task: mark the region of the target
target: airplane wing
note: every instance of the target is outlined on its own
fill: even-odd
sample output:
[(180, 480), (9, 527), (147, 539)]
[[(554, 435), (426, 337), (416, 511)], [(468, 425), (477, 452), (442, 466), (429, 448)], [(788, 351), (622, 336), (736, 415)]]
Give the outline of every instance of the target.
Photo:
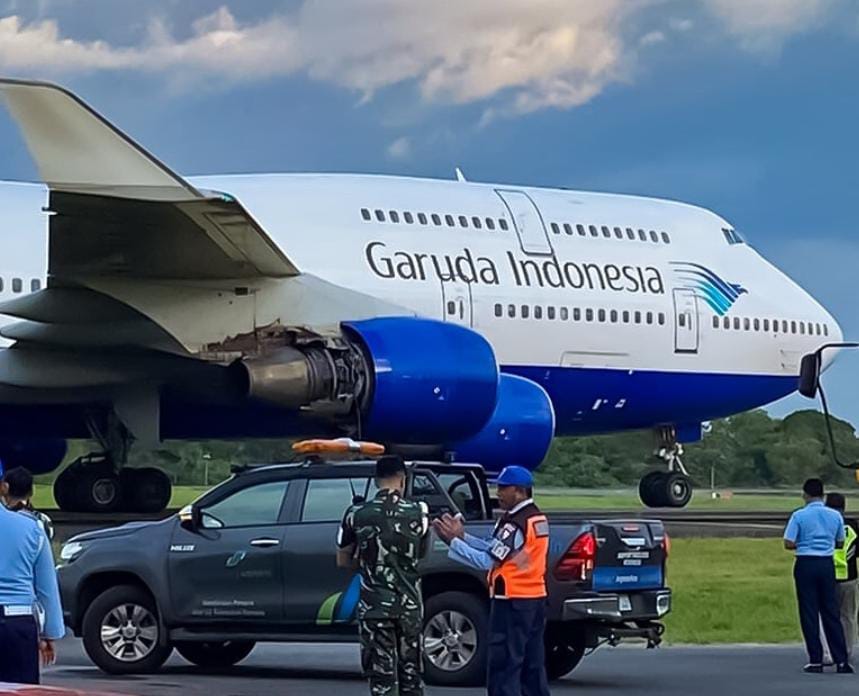
[(49, 274), (57, 279), (86, 275), (105, 275), (141, 278), (208, 279), (219, 278), (290, 277), (300, 273), (243, 206), (227, 194), (199, 191), (90, 108), (74, 94), (54, 84), (0, 79), (0, 94), (21, 131), (42, 180), (49, 186), (50, 237)]

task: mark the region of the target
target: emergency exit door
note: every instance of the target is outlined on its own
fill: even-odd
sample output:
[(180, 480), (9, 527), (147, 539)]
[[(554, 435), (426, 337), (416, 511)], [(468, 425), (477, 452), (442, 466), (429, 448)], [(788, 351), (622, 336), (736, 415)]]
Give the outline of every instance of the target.
[(473, 327), (473, 308), (471, 288), (471, 284), (460, 281), (442, 281), (442, 290), (443, 309), (442, 314), (444, 322), (458, 323), (469, 328)]
[(553, 250), (549, 241), (546, 228), (541, 215), (536, 205), (528, 195), (521, 191), (501, 190), (495, 190), (502, 200), (510, 213), (523, 252), (533, 255), (553, 255)]
[(697, 298), (693, 290), (686, 289), (677, 289), (673, 290), (674, 309), (675, 353), (697, 353), (699, 345), (699, 327)]

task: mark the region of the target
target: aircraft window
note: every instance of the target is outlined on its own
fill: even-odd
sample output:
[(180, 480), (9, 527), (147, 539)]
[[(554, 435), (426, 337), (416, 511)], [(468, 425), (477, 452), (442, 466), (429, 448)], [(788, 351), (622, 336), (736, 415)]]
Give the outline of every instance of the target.
[(598, 321), (601, 322), (605, 322), (606, 318), (606, 311), (603, 309), (599, 309), (598, 312)]
[(529, 316), (529, 306), (525, 305), (521, 305), (521, 314), (522, 318), (528, 318)]
[(455, 225), (454, 219), (452, 215), (445, 215), (445, 221), (447, 225), (447, 226), (452, 227)]
[(614, 230), (615, 236), (618, 240), (623, 238), (623, 232), (621, 228), (619, 227), (615, 227)]
[(592, 309), (586, 309), (585, 314), (585, 320), (588, 322), (592, 322), (594, 318), (594, 313)]
[(501, 317), (503, 313), (503, 309), (501, 304), (497, 303), (496, 303), (494, 307), (494, 312), (496, 317)]
[(743, 326), (745, 331), (749, 331), (751, 327), (751, 322), (749, 318), (744, 318), (743, 321)]
[(804, 322), (799, 322), (799, 326), (800, 334), (805, 335), (805, 326)]
[(576, 227), (577, 233), (578, 231), (579, 236), (584, 236), (586, 235), (585, 226), (581, 224), (577, 224)]
[(723, 328), (726, 329), (730, 329), (731, 327), (731, 322), (729, 317), (725, 316), (723, 319)]
[(454, 301), (448, 301), (447, 304), (447, 313), (450, 315), (454, 315), (456, 312), (456, 306)]
[(560, 319), (564, 321), (566, 321), (569, 319), (569, 315), (568, 308), (566, 307), (561, 307), (560, 310)]
[(12, 278), (12, 290), (14, 293), (18, 293), (22, 292), (23, 284), (22, 280), (19, 278)]
[[(635, 311), (634, 316), (634, 323), (639, 324), (641, 323), (641, 312), (639, 311)], [(683, 315), (681, 315), (682, 319)]]
[(651, 312), (647, 312), (646, 315), (646, 323), (649, 325), (653, 323), (653, 313)]
[(558, 224), (553, 222), (551, 225), (552, 232), (557, 235), (558, 234), (560, 234), (560, 229), (558, 225)]
[(617, 310), (611, 310), (610, 315), (610, 322), (613, 323), (617, 323), (618, 319), (618, 314)]
[(573, 311), (573, 320), (576, 321), (581, 321), (581, 312), (580, 308), (574, 308)]
[(567, 235), (572, 236), (573, 232), (572, 226), (568, 223), (564, 223), (563, 226), (564, 231)]
[(412, 214), (412, 213), (408, 211), (403, 213), (403, 215), (404, 219), (407, 224), (413, 224), (414, 222), (414, 218)]
[(716, 329), (720, 328), (719, 316), (714, 315), (713, 320), (713, 328), (717, 328)]
[(547, 318), (551, 320), (555, 319), (556, 315), (556, 311), (554, 306), (549, 306), (547, 309)]
[(635, 238), (635, 233), (633, 229), (631, 228), (626, 228), (626, 233), (629, 240), (634, 240)]
[(486, 227), (490, 230), (494, 230), (495, 228), (495, 223), (493, 219), (491, 218), (486, 218), (485, 223), (486, 221)]
[(788, 333), (789, 329), (787, 320), (782, 320), (782, 332), (784, 333)]
[(426, 214), (422, 213), (418, 213), (417, 216), (418, 222), (422, 225), (427, 225), (428, 222)]
[(639, 239), (642, 241), (647, 241), (647, 236), (645, 230), (639, 228), (638, 233)]
[(813, 335), (814, 334), (813, 325), (810, 321), (808, 324), (808, 331), (809, 335)]
[(441, 219), (439, 215), (437, 214), (431, 214), (431, 219), (433, 224), (437, 226), (441, 226)]
[(515, 318), (516, 314), (516, 306), (513, 304), (509, 304), (508, 307), (508, 317), (511, 318)]
[(829, 325), (825, 324), (823, 326), (824, 335), (827, 336), (829, 335), (829, 331), (828, 326)]
[(0, 279), (0, 292), (2, 292), (4, 288), (4, 282), (1, 276)]
[(741, 325), (740, 318), (736, 317), (734, 317), (733, 324), (733, 328), (738, 331), (741, 327)]
[(588, 229), (592, 237), (597, 237), (599, 233), (597, 227), (593, 225), (590, 225)]
[(464, 216), (460, 215), (458, 218), (460, 226), (464, 228), (468, 227), (468, 221), (466, 216)]
[(671, 244), (670, 236), (665, 232), (661, 232), (661, 236), (663, 243), (667, 244)]
[(722, 231), (725, 238), (729, 245), (734, 243), (729, 230), (725, 228), (722, 228)]
[(656, 231), (651, 230), (650, 233), (651, 242), (658, 243), (659, 239), (657, 234)]
[(611, 230), (606, 226), (602, 226), (602, 232), (604, 237), (609, 238), (611, 237)]
[(685, 327), (686, 325), (686, 315), (687, 314), (683, 313), (678, 315), (678, 322), (680, 327)]
[(764, 319), (763, 322), (763, 329), (765, 332), (769, 332), (770, 328), (770, 323), (769, 319)]
[(796, 321), (792, 321), (791, 324), (791, 332), (792, 334), (796, 334), (797, 332), (797, 323)]
[(627, 309), (622, 312), (622, 320), (624, 324), (628, 324), (630, 320), (630, 313)]
[(503, 219), (499, 219), (499, 225), (501, 229), (501, 230), (506, 231), (508, 230), (508, 224), (506, 220), (506, 219), (501, 218)]
[(389, 211), (389, 217), (392, 223), (397, 223), (399, 222), (399, 216), (397, 212), (392, 210), (393, 211)]
[(664, 313), (660, 312), (658, 316), (658, 322), (660, 325), (664, 325), (666, 321), (666, 317)]
[(481, 219), (478, 217), (474, 216), (473, 218), (472, 216), (472, 222), (473, 226), (477, 229), (481, 229), (482, 225), (481, 223)]
[(35, 292), (41, 289), (41, 281), (38, 279), (32, 279), (30, 285), (31, 292)]
[(816, 325), (816, 335), (820, 336), (822, 333), (822, 328), (820, 324), (818, 322)]
[(362, 208), (361, 211), (362, 218), (366, 221), (370, 221), (372, 218), (371, 214), (369, 210), (365, 208)]
[(779, 330), (779, 320), (775, 319), (777, 320), (773, 320), (772, 324), (773, 328), (773, 331), (777, 333)]
[(376, 219), (381, 222), (385, 222), (385, 215), (383, 211), (376, 208), (375, 213)]
[(541, 319), (542, 317), (542, 307), (538, 305), (534, 307), (534, 310), (533, 315), (535, 319)]
[(760, 331), (760, 321), (757, 317), (753, 321), (754, 330), (756, 331)]

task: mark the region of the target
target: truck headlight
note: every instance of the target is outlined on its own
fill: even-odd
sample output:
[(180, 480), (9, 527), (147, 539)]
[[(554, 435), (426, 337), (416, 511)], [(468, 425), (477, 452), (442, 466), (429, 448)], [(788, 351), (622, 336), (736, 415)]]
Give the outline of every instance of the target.
[(84, 551), (87, 546), (87, 542), (81, 542), (71, 541), (63, 545), (60, 554), (60, 558), (63, 563), (71, 563)]

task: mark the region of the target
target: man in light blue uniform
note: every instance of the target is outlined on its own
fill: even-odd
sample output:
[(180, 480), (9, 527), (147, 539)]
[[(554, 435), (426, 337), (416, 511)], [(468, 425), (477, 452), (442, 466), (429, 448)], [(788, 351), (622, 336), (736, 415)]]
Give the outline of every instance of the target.
[(823, 669), (823, 651), (819, 630), (821, 622), (838, 673), (854, 673), (848, 661), (844, 633), (840, 622), (833, 557), (836, 547), (840, 548), (844, 544), (845, 533), (841, 515), (836, 511), (825, 506), (823, 500), (824, 491), (823, 482), (819, 479), (808, 479), (803, 486), (803, 495), (806, 505), (792, 514), (784, 533), (784, 544), (786, 549), (795, 551), (796, 557), (794, 572), (801, 627), (809, 657), (809, 663), (802, 670), (808, 673), (821, 673)]
[[(62, 637), (65, 631), (58, 587), (50, 543), (38, 521), (29, 515), (11, 511), (0, 504), (0, 538), (2, 545), (0, 556), (0, 682), (38, 684), (39, 680), (39, 656), (47, 664), (53, 662), (55, 655), (53, 641)], [(45, 610), (45, 625), (43, 634), (40, 638), (35, 608), (37, 601)]]

